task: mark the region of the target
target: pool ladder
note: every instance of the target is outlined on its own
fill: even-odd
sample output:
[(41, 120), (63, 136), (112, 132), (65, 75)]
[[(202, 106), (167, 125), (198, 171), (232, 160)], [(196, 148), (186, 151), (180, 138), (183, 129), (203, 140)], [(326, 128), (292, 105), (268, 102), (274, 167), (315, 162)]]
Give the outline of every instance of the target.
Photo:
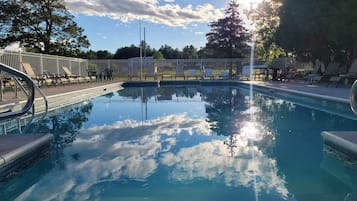
[[(17, 88), (19, 87), (24, 93), (27, 97), (27, 101), (25, 105), (19, 110), (15, 111), (11, 111), (11, 109), (8, 110), (3, 112), (0, 112), (0, 120), (6, 119), (14, 117), (21, 116), (25, 114), (32, 108), (32, 116), (34, 116), (35, 112), (34, 102), (35, 96), (35, 89), (40, 93), (44, 100), (45, 104), (45, 114), (47, 113), (48, 109), (48, 101), (45, 95), (39, 87), (35, 84), (31, 78), (24, 73), (14, 68), (2, 63), (0, 63), (0, 72), (9, 76), (15, 81), (15, 93), (17, 93)], [(1, 96), (3, 93), (3, 80), (0, 80), (0, 90)]]

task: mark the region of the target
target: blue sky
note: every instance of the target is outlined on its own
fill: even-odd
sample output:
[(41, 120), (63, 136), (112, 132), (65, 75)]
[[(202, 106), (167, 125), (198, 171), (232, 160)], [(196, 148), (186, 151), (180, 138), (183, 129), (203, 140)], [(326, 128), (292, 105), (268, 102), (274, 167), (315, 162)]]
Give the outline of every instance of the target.
[[(141, 28), (146, 30), (146, 41), (152, 48), (159, 49), (161, 45), (167, 44), (172, 47), (181, 49), (187, 45), (193, 45), (197, 48), (205, 46), (206, 41), (205, 34), (210, 31), (208, 24), (224, 16), (224, 10), (228, 7), (229, 0), (127, 0), (65, 0), (67, 7), (71, 13), (75, 15), (75, 21), (85, 30), (84, 34), (89, 38), (91, 45), (90, 49), (95, 50), (108, 50), (114, 53), (118, 48), (132, 45), (130, 44), (138, 45), (140, 40), (139, 25), (141, 20)], [(258, 0), (237, 0), (241, 2), (241, 8), (246, 7), (248, 1), (260, 1)]]

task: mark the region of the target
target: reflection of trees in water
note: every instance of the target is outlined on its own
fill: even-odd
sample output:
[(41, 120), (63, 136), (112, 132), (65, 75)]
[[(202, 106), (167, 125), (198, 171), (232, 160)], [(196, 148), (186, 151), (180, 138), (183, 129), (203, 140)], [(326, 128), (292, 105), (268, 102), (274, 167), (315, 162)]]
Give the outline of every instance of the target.
[(59, 114), (59, 112), (52, 116), (50, 116), (42, 121), (29, 126), (29, 133), (38, 133), (39, 131), (42, 133), (49, 133), (53, 134), (54, 138), (53, 143), (53, 150), (58, 161), (64, 169), (64, 161), (60, 160), (63, 159), (63, 155), (62, 151), (65, 146), (73, 142), (75, 139), (79, 129), (82, 127), (83, 123), (88, 120), (87, 116), (89, 115), (92, 109), (93, 105), (91, 102), (87, 102), (79, 106), (73, 106), (68, 109), (61, 109)]
[(227, 87), (202, 87), (202, 96), (204, 100), (208, 103), (206, 106), (207, 120), (210, 124), (212, 132), (213, 131), (218, 135), (228, 136), (224, 143), (230, 151), (231, 157), (235, 154), (237, 146), (236, 144), (237, 140), (235, 135), (237, 135), (237, 130), (240, 122), (241, 116), (241, 111), (246, 110), (247, 106), (244, 101), (245, 100), (244, 95), (241, 91), (235, 88)]
[(149, 87), (135, 88), (131, 87), (118, 91), (118, 93), (120, 96), (129, 98), (133, 100), (138, 99), (143, 100), (141, 101), (146, 102), (150, 99), (154, 97), (161, 97), (165, 99), (166, 100), (170, 100), (174, 94), (177, 97), (183, 97), (192, 98), (199, 93), (198, 86), (192, 86), (194, 87), (186, 86), (174, 86), (172, 87)]
[(126, 97), (132, 99), (132, 100), (139, 99), (144, 102), (146, 102), (153, 97), (157, 96), (156, 95), (156, 87), (146, 87), (138, 88), (140, 87), (134, 88), (130, 87), (122, 90), (118, 91), (119, 96)]
[(241, 91), (234, 88), (226, 87), (202, 87), (202, 95), (207, 103), (206, 108), (207, 116), (207, 120), (211, 123), (211, 128), (217, 135), (221, 135), (228, 136), (232, 134), (236, 128), (237, 124), (239, 124), (240, 116), (241, 111), (247, 109), (247, 105), (244, 102), (244, 96)]

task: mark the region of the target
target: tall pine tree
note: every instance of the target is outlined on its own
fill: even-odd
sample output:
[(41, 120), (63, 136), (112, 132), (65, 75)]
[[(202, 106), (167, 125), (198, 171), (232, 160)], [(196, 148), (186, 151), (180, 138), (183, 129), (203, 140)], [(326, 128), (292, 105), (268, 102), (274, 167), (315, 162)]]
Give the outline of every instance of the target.
[(249, 48), (246, 43), (250, 40), (250, 35), (247, 29), (243, 26), (243, 22), (240, 16), (239, 9), (239, 4), (234, 0), (232, 0), (229, 4), (228, 8), (225, 11), (225, 17), (216, 21), (210, 23), (211, 32), (207, 33), (206, 37), (208, 41), (206, 45), (207, 50), (206, 51), (207, 56), (211, 57), (230, 58), (239, 58), (244, 57), (247, 52), (249, 52)]
[(0, 31), (0, 47), (3, 47), (13, 42), (20, 42), (22, 46), (32, 51), (52, 54), (65, 55), (70, 55), (74, 56), (83, 48), (89, 47), (89, 42), (87, 38), (83, 33), (83, 29), (77, 26), (76, 22), (73, 21), (74, 16), (70, 14), (67, 10), (63, 0), (0, 0), (0, 27), (2, 27)]

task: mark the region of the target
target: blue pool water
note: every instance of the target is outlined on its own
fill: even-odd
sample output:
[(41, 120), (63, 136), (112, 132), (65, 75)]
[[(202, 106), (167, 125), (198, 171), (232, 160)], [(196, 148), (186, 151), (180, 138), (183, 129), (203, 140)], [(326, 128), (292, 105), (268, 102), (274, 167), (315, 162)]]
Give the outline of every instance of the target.
[(251, 104), (248, 90), (234, 87), (191, 87), (129, 88), (50, 113), (48, 118), (29, 126), (29, 132), (38, 133), (51, 133), (55, 135), (54, 148), (50, 155), (18, 173), (8, 181), (0, 183), (0, 200), (174, 200), (197, 200), (208, 201), (212, 200), (273, 201), (285, 200), (314, 201), (328, 201), (357, 200), (357, 168), (324, 151), (323, 141), (320, 132), (327, 130), (357, 130), (356, 120), (350, 119), (343, 116), (309, 108), (290, 102), (255, 93)]

